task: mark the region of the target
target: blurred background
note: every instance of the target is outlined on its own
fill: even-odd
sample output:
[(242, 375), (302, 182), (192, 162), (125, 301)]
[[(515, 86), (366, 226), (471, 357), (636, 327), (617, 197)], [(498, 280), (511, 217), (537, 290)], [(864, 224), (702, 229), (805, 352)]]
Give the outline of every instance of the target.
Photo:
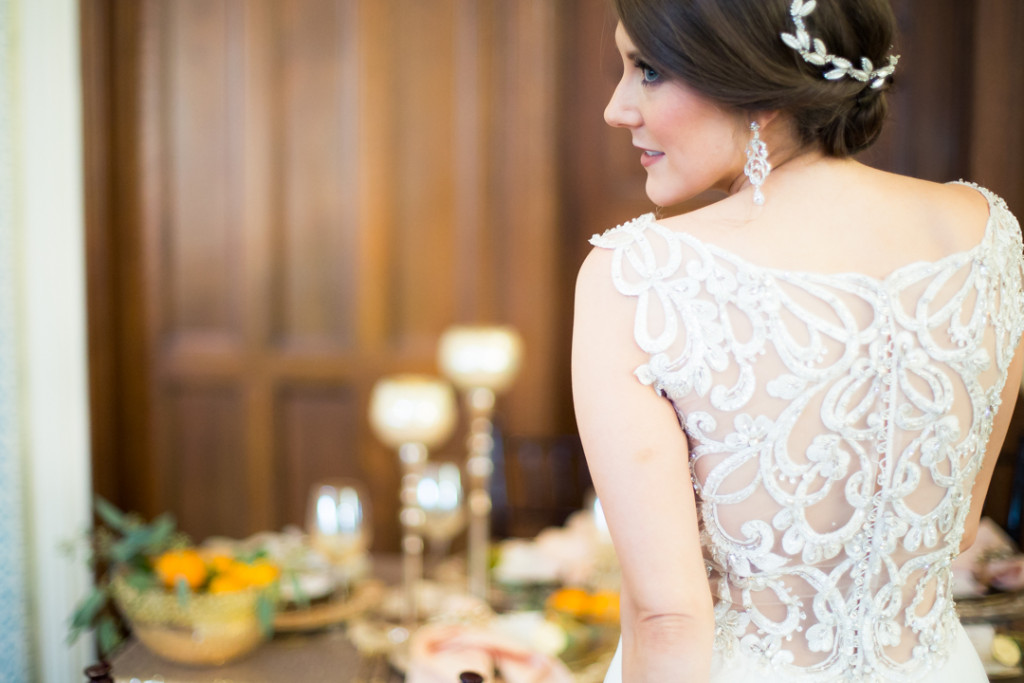
[[(309, 484), (327, 475), (351, 476), (368, 482), (375, 509), (377, 549), (397, 548), (398, 460), (372, 437), (366, 418), (368, 392), (378, 377), (397, 372), (436, 372), (437, 337), (452, 323), (509, 323), (525, 339), (524, 369), (498, 409), (504, 436), (544, 442), (575, 433), (568, 373), (573, 285), (589, 236), (651, 208), (643, 193), (644, 174), (627, 133), (606, 128), (601, 111), (622, 69), (613, 43), (614, 17), (603, 0), (92, 0), (81, 4), (86, 177), (88, 301), (93, 481), (95, 490), (123, 507), (151, 515), (169, 508), (192, 535), (239, 534), (301, 522)], [(1010, 48), (1024, 33), (1019, 0), (897, 0), (902, 36), (891, 127), (867, 160), (883, 167), (936, 180), (972, 179), (1000, 192), (1017, 212), (1024, 211), (1024, 58)], [(448, 451), (459, 454), (464, 440), (456, 435)]]
[[(33, 452), (45, 439), (0, 453), (7, 483), (26, 481), (26, 529), (41, 509), (66, 519), (83, 520), (89, 491), (150, 517), (169, 509), (193, 537), (235, 536), (302, 523), (310, 484), (333, 475), (365, 481), (374, 507), (374, 550), (397, 551), (400, 465), (394, 453), (374, 439), (366, 417), (370, 390), (378, 378), (400, 372), (437, 373), (437, 338), (453, 323), (503, 323), (518, 329), (526, 349), (519, 378), (497, 405), (503, 463), (495, 478), (498, 534), (529, 534), (582, 503), (587, 477), (575, 439), (569, 369), (574, 276), (592, 235), (651, 208), (643, 193), (644, 174), (627, 133), (606, 128), (601, 113), (622, 69), (613, 43), (614, 17), (602, 0), (0, 0), (2, 171), (13, 180), (12, 207), (46, 205), (18, 199), (19, 187), (50, 187), (54, 207), (71, 202), (71, 218), (47, 246), (70, 256), (48, 267), (84, 282), (81, 298), (66, 298), (44, 336), (84, 347), (82, 429), (71, 429), (24, 398), (34, 365), (51, 357), (13, 316), (0, 374), (0, 426), (32, 425), (24, 434), (68, 433), (82, 443), (55, 444), (65, 461)], [(893, 0), (902, 28), (890, 126), (864, 160), (881, 167), (939, 181), (967, 178), (999, 192), (1018, 215), (1024, 214), (1024, 11), (1021, 0)], [(4, 212), (6, 280), (0, 279), (0, 303), (33, 313), (31, 292), (49, 292), (54, 281), (32, 281), (33, 266), (15, 263), (38, 236), (30, 210)], [(987, 505), (996, 521), (1011, 521), (1014, 473), (1024, 421), (1018, 414), (1011, 429)], [(34, 112), (71, 117), (70, 155), (45, 157), (34, 150), (66, 143), (35, 131)], [(66, 71), (73, 102), (30, 103), (52, 83), (31, 69), (53, 62)], [(460, 462), (465, 454), (463, 425), (436, 457)], [(84, 499), (46, 488), (50, 478), (77, 481)], [(13, 525), (0, 539), (39, 538)]]

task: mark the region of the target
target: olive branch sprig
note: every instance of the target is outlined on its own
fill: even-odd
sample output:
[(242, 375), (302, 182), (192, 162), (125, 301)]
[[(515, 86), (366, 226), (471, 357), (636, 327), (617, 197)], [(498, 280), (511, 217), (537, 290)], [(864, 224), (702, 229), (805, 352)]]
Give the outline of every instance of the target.
[(111, 571), (114, 567), (126, 568), (125, 580), (140, 591), (156, 587), (159, 582), (146, 558), (172, 548), (182, 547), (188, 544), (188, 537), (177, 531), (174, 517), (168, 513), (159, 516), (149, 523), (145, 523), (138, 515), (124, 513), (102, 497), (97, 497), (94, 507), (101, 523), (87, 538), (89, 550), (87, 565), (97, 573), (96, 585), (77, 605), (71, 617), (67, 643), (74, 643), (85, 631), (94, 630), (101, 655), (105, 657), (117, 647), (124, 638), (124, 630), (112, 604)]

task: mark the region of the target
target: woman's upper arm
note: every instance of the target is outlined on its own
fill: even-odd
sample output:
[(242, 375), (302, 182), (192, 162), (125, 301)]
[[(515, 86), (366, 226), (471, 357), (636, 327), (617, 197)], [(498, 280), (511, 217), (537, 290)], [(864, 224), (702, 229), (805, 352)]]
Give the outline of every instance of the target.
[(586, 259), (577, 281), (572, 359), (573, 391), (577, 421), (596, 491), (602, 503), (622, 569), (624, 587), (638, 619), (661, 614), (679, 614), (711, 619), (711, 602), (700, 544), (696, 509), (688, 462), (688, 446), (672, 404), (638, 381), (632, 371), (648, 359), (633, 339), (636, 299), (619, 294), (610, 282), (610, 251), (596, 250)]

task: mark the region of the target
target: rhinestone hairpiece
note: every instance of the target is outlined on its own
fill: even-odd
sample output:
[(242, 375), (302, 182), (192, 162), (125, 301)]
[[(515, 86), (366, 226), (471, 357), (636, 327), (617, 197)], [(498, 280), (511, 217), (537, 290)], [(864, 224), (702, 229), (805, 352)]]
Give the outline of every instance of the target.
[(888, 77), (892, 75), (899, 59), (899, 55), (890, 55), (886, 66), (876, 69), (870, 59), (861, 56), (860, 68), (856, 68), (851, 61), (840, 56), (829, 54), (824, 42), (818, 38), (812, 39), (805, 26), (803, 19), (813, 12), (816, 6), (816, 0), (793, 0), (789, 10), (796, 28), (795, 34), (781, 33), (781, 38), (786, 45), (799, 53), (805, 61), (816, 66), (831, 67), (824, 75), (825, 79), (836, 80), (847, 77), (869, 84), (871, 88), (880, 88)]

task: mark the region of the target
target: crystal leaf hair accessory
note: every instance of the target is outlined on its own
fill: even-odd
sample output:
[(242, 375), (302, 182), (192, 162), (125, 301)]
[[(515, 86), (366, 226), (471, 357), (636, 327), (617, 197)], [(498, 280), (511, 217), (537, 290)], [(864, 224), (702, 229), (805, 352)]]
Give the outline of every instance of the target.
[(893, 73), (900, 55), (890, 55), (886, 66), (875, 69), (871, 60), (861, 56), (859, 68), (855, 67), (849, 59), (830, 54), (822, 39), (812, 38), (806, 29), (804, 18), (811, 14), (816, 7), (816, 0), (793, 0), (790, 9), (790, 14), (796, 27), (795, 33), (781, 33), (781, 38), (786, 45), (799, 53), (806, 62), (820, 67), (832, 67), (824, 75), (825, 79), (836, 80), (847, 77), (869, 84), (872, 89), (880, 88)]

